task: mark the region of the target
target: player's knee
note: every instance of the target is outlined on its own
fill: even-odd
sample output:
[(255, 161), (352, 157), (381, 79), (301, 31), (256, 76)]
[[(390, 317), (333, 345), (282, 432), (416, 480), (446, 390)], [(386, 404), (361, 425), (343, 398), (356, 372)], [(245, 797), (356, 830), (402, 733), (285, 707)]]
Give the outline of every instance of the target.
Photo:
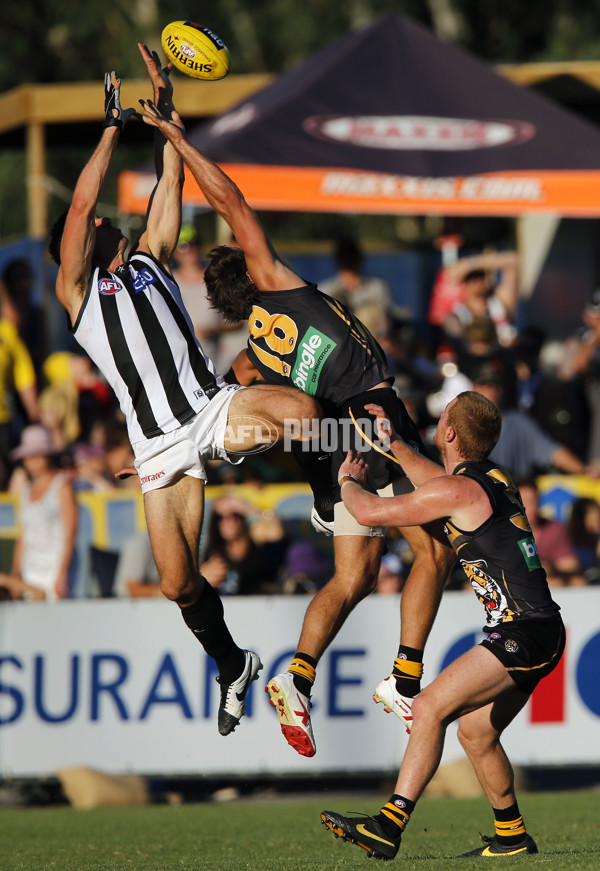
[(340, 593), (352, 607), (355, 605), (375, 590), (377, 582), (377, 573), (370, 571), (354, 571), (347, 569), (336, 567), (336, 571), (330, 582), (331, 586), (339, 589)]
[(161, 593), (168, 599), (179, 605), (188, 605), (196, 599), (198, 595), (199, 587), (197, 580), (173, 573), (162, 573), (160, 580)]
[(479, 756), (485, 754), (492, 746), (495, 740), (495, 736), (487, 735), (480, 730), (471, 728), (463, 722), (459, 721), (457, 735), (458, 739), (466, 754), (470, 757)]
[(454, 553), (451, 548), (447, 547), (433, 539), (428, 538), (420, 540), (418, 546), (412, 547), (414, 556), (414, 561), (413, 565), (425, 570), (429, 576), (438, 578), (441, 582), (445, 581), (455, 559)]

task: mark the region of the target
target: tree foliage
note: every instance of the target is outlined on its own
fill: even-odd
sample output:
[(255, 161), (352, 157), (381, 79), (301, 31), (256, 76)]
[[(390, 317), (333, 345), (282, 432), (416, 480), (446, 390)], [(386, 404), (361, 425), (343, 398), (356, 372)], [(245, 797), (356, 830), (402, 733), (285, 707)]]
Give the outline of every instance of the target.
[[(441, 37), (490, 62), (520, 62), (596, 58), (600, 49), (600, 1), (596, 0), (504, 0), (350, 0), (342, 4), (327, 0), (251, 0), (222, 0), (218, 3), (197, 0), (192, 9), (196, 21), (211, 26), (225, 41), (231, 52), (233, 73), (286, 71), (335, 39), (389, 11), (399, 12), (432, 29)], [(161, 29), (170, 21), (183, 18), (181, 0), (107, 0), (101, 4), (80, 0), (38, 0), (32, 13), (32, 3), (6, 5), (1, 14), (3, 49), (0, 59), (0, 92), (28, 82), (67, 82), (98, 79), (106, 69), (116, 68), (123, 75), (140, 75), (141, 67), (136, 45), (139, 40), (158, 47)]]

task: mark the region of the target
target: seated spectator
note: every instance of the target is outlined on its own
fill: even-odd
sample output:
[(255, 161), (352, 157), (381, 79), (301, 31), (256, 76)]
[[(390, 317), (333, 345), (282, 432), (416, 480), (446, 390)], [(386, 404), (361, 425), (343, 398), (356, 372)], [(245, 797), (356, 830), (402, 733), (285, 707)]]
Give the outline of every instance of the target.
[(69, 597), (70, 570), (75, 550), (78, 514), (74, 491), (69, 475), (61, 471), (56, 462), (58, 454), (49, 432), (38, 424), (24, 428), (21, 443), (13, 453), (13, 459), (22, 461), (28, 479), (19, 490), (19, 502), (21, 531), (15, 547), (11, 574), (1, 576), (0, 585), (8, 588), (14, 597), (53, 600)]
[(112, 594), (117, 597), (158, 597), (162, 596), (159, 576), (152, 550), (148, 533), (144, 531), (131, 536), (123, 545), (116, 566)]
[(582, 460), (588, 456), (591, 415), (583, 377), (573, 371), (569, 373), (564, 363), (567, 355), (565, 342), (545, 339), (537, 336), (535, 332), (528, 331), (518, 342), (514, 351), (516, 364), (519, 408), (528, 412), (554, 440), (566, 446)]
[(223, 594), (267, 594), (279, 591), (278, 576), (284, 557), (282, 545), (285, 540), (285, 531), (279, 520), (273, 515), (270, 522), (275, 525), (271, 542), (265, 540), (266, 530), (261, 531), (262, 541), (254, 540), (251, 520), (254, 510), (245, 501), (232, 496), (223, 496), (213, 503), (208, 526), (207, 539), (201, 571), (205, 578)]
[(197, 233), (192, 225), (183, 225), (174, 254), (174, 276), (180, 289), (182, 300), (191, 320), (196, 335), (218, 372), (227, 372), (238, 353), (246, 346), (248, 332), (246, 321), (230, 324), (215, 310), (211, 307), (207, 298), (204, 280), (204, 268), (201, 249)]
[(600, 467), (600, 288), (596, 288), (592, 293), (581, 315), (584, 326), (565, 342), (563, 357), (559, 369), (560, 376), (565, 382), (575, 377), (581, 380), (587, 402), (590, 419), (589, 429), (587, 433), (588, 441), (587, 461)]
[(336, 242), (334, 258), (337, 269), (336, 275), (319, 282), (319, 290), (337, 299), (345, 305), (353, 312), (359, 307), (369, 304), (375, 304), (383, 313), (390, 314), (392, 309), (392, 298), (391, 291), (387, 282), (381, 278), (364, 274), (363, 270), (364, 262), (364, 254), (358, 242), (350, 236), (342, 236)]
[(380, 567), (376, 591), (379, 594), (391, 594), (400, 593), (403, 588), (405, 580), (403, 563), (399, 556), (393, 553), (388, 553), (383, 556)]
[(39, 378), (46, 347), (46, 329), (43, 308), (34, 300), (35, 276), (31, 262), (26, 258), (17, 257), (11, 260), (4, 267), (0, 284), (0, 316), (14, 324), (21, 339), (31, 354), (36, 374)]
[(94, 427), (100, 421), (106, 420), (113, 412), (116, 406), (116, 401), (112, 390), (86, 354), (63, 351), (53, 352), (43, 363), (43, 374), (46, 385), (42, 391), (40, 398), (41, 418), (44, 425), (52, 431), (56, 445), (62, 449), (78, 441), (89, 441)]
[(486, 362), (473, 375), (473, 389), (481, 393), (501, 407), (503, 423), (499, 439), (490, 456), (491, 460), (506, 468), (514, 477), (525, 478), (535, 477), (539, 474), (553, 470), (569, 474), (581, 474), (596, 478), (599, 474), (596, 468), (587, 465), (565, 446), (555, 441), (542, 429), (534, 418), (514, 407), (508, 407), (504, 400), (507, 378), (510, 374), (496, 362)]
[(579, 497), (572, 503), (568, 524), (568, 528), (573, 546), (584, 576), (589, 583), (600, 583), (600, 506), (595, 499), (586, 497)]
[(101, 445), (79, 442), (74, 445), (72, 450), (73, 466), (73, 483), (76, 491), (87, 491), (100, 492), (116, 488), (117, 482), (109, 473), (106, 454), (106, 450)]
[(19, 411), (19, 404), (29, 424), (39, 421), (39, 408), (36, 376), (31, 356), (25, 344), (19, 335), (16, 326), (6, 318), (0, 316), (0, 486), (3, 490), (6, 485), (12, 466), (9, 454), (19, 436), (19, 431), (23, 425), (22, 416)]
[(533, 479), (517, 479), (516, 481), (530, 526), (534, 536), (540, 561), (547, 574), (548, 584), (552, 587), (569, 585), (574, 586), (586, 585), (586, 581), (582, 574), (582, 568), (574, 549), (567, 526), (559, 520), (546, 518), (540, 511), (538, 487)]
[(331, 557), (318, 547), (315, 543), (305, 540), (298, 540), (289, 545), (282, 573), (283, 578), (281, 591), (285, 594), (307, 594), (312, 595), (326, 583), (330, 576), (333, 567)]

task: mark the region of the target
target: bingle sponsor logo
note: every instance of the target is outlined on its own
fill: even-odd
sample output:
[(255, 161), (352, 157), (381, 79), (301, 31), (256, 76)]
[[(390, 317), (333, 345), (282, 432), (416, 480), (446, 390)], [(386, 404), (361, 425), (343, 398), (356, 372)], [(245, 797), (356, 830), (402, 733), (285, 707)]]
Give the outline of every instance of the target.
[(321, 370), (323, 365), (337, 344), (327, 336), (311, 326), (306, 332), (300, 343), (295, 364), (291, 376), (292, 380), (296, 387), (310, 395), (316, 395)]

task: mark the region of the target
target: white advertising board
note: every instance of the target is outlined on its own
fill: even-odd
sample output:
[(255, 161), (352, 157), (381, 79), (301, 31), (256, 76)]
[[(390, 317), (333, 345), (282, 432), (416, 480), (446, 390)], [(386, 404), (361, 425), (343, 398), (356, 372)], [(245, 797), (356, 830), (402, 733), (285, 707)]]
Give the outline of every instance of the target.
[[(269, 676), (285, 669), (293, 653), (308, 600), (304, 597), (233, 597), (225, 599), (227, 621), (238, 644), (258, 651), (265, 667), (248, 700), (247, 715), (233, 734), (221, 738), (215, 725), (219, 694), (213, 666), (180, 618), (177, 607), (164, 600), (124, 600), (67, 601), (54, 604), (8, 603), (0, 606), (0, 777), (49, 776), (64, 766), (85, 765), (113, 773), (138, 773), (148, 775), (239, 775), (395, 772), (408, 740), (399, 721), (371, 701), (373, 688), (390, 670), (397, 648), (399, 629), (399, 596), (372, 595), (357, 607), (321, 661), (315, 685), (313, 719), (318, 752), (312, 760), (298, 756), (281, 737), (276, 714), (262, 689)], [(567, 629), (567, 646), (562, 666), (543, 682), (505, 736), (505, 745), (514, 764), (553, 764), (598, 763), (600, 739), (600, 588), (557, 591)], [(449, 660), (482, 638), (483, 609), (470, 592), (448, 592), (445, 596), (425, 654), (425, 682), (431, 681)], [(444, 760), (461, 756), (454, 725), (449, 728)]]

